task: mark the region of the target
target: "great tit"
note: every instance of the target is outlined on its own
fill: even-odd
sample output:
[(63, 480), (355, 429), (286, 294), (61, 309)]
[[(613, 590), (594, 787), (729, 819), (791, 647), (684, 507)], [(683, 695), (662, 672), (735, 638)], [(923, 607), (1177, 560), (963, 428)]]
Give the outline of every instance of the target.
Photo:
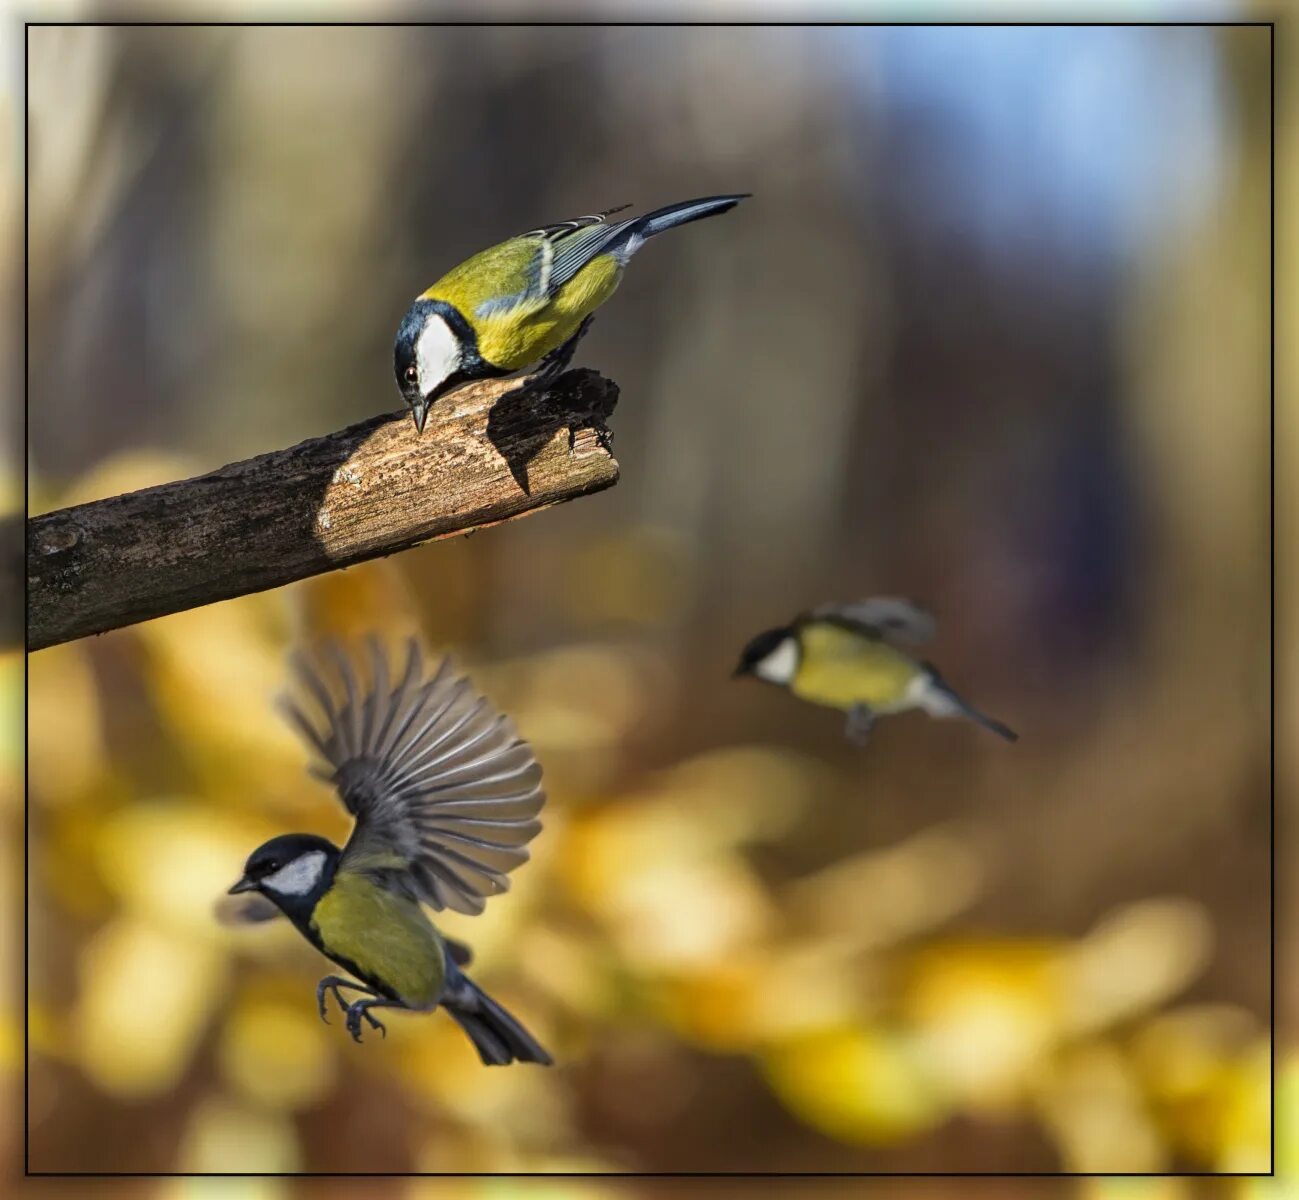
[(414, 302), (399, 325), (394, 346), (395, 379), (421, 433), (431, 404), (451, 389), (473, 380), (511, 375), (541, 361), (542, 370), (532, 384), (548, 383), (565, 370), (595, 311), (615, 291), (627, 261), (649, 238), (668, 229), (732, 209), (747, 193), (683, 201), (638, 217), (609, 224), (608, 218), (628, 205), (534, 229), (482, 251), (445, 274)]
[[(387, 1034), (372, 1010), (386, 1007), (428, 1012), (441, 1005), (469, 1036), (485, 1065), (553, 1061), (521, 1024), (463, 973), (469, 952), (441, 936), (421, 906), (479, 914), (488, 897), (508, 890), (507, 874), (530, 856), (526, 846), (541, 829), (541, 768), (507, 717), (499, 714), (443, 661), (433, 674), (426, 673), (418, 646), (412, 639), (401, 679), (392, 687), (385, 655), (371, 642), (372, 681), (364, 693), (351, 663), (335, 651), (343, 688), (337, 703), (321, 674), (299, 659), (300, 676), (318, 704), (324, 720), (316, 723), (291, 698), (281, 702), (288, 716), (327, 765), (312, 772), (333, 783), (356, 825), (342, 850), (320, 836), (298, 833), (275, 837), (251, 853), (223, 914), (227, 922), (255, 922), (283, 913), (319, 951), (356, 978), (327, 975), (317, 986), (317, 1006), (327, 1022), (326, 996), (332, 992), (354, 1040), (361, 1041), (361, 1021)], [(343, 990), (359, 994), (348, 1003)]]
[(935, 717), (964, 716), (1012, 743), (1019, 736), (1004, 724), (976, 710), (951, 689), (932, 664), (914, 659), (899, 646), (928, 642), (935, 630), (934, 618), (907, 600), (880, 596), (855, 604), (821, 606), (799, 615), (791, 624), (760, 633), (745, 646), (734, 676), (752, 676), (783, 687), (804, 700), (847, 712), (847, 737), (861, 745), (877, 716), (919, 709)]

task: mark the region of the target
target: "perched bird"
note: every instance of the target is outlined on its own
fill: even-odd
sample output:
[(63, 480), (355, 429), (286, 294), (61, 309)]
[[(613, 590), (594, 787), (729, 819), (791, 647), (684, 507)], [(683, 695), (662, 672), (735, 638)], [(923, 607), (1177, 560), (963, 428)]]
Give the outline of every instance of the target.
[(853, 742), (862, 743), (877, 716), (918, 709), (936, 717), (965, 716), (1011, 742), (1019, 736), (1004, 724), (972, 708), (945, 682), (931, 663), (916, 660), (899, 647), (928, 642), (936, 627), (933, 618), (908, 600), (878, 596), (855, 604), (822, 606), (798, 616), (791, 624), (758, 634), (745, 646), (734, 676), (753, 676), (786, 688), (801, 699), (847, 712), (847, 735)]
[(413, 303), (400, 324), (393, 349), (396, 380), (420, 433), (431, 405), (447, 391), (472, 380), (510, 375), (541, 362), (542, 370), (528, 386), (547, 384), (567, 368), (578, 343), (589, 327), (592, 313), (614, 293), (627, 261), (648, 239), (668, 229), (732, 209), (746, 194), (736, 194), (680, 202), (638, 217), (609, 224), (608, 218), (628, 205), (532, 230), (482, 251), (445, 274)]
[(527, 845), (542, 827), (538, 815), (544, 801), (540, 766), (507, 717), (497, 714), (445, 661), (429, 676), (417, 645), (412, 639), (401, 679), (391, 686), (385, 656), (370, 643), (373, 677), (365, 692), (346, 657), (335, 655), (344, 688), (337, 703), (320, 674), (300, 661), (302, 679), (318, 703), (323, 720), (315, 723), (292, 699), (284, 702), (285, 711), (327, 765), (312, 772), (333, 783), (356, 825), (342, 850), (323, 837), (300, 833), (277, 836), (252, 853), (220, 913), (227, 922), (247, 923), (283, 914), (326, 956), (356, 978), (327, 975), (316, 988), (320, 1016), (327, 1021), (326, 996), (332, 992), (354, 1040), (361, 1041), (361, 1022), (387, 1033), (372, 1010), (385, 1007), (427, 1012), (441, 1006), (459, 1024), (489, 1066), (519, 1061), (551, 1064), (551, 1058), (521, 1024), (463, 973), (469, 951), (441, 936), (420, 905), (472, 914), (482, 911), (486, 898), (508, 890), (507, 874), (529, 857)]

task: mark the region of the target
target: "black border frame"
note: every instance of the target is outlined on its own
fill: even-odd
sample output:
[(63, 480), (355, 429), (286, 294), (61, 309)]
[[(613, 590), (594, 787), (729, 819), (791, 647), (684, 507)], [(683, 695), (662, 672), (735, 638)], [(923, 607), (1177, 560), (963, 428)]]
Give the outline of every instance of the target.
[(1040, 20), (862, 21), (840, 20), (765, 21), (597, 20), (485, 21), (345, 20), (29, 20), (21, 17), (22, 151), (23, 346), (22, 474), (24, 523), (30, 519), (28, 425), (30, 399), (29, 256), (30, 175), (29, 96), (29, 29), (50, 27), (303, 28), (360, 27), (518, 27), (734, 28), (1003, 27), (1267, 28), (1269, 32), (1268, 324), (1269, 542), (1269, 861), (1270, 945), (1269, 959), (1271, 1083), (1270, 1169), (1265, 1172), (1046, 1172), (940, 1171), (786, 1172), (697, 1171), (671, 1172), (146, 1172), (32, 1171), (30, 1163), (29, 1008), (31, 843), (27, 697), (30, 653), (25, 649), (30, 615), (23, 562), (23, 852), (22, 857), (23, 1179), (272, 1178), (299, 1179), (520, 1179), (557, 1180), (758, 1179), (814, 1181), (840, 1179), (1043, 1179), (1059, 1181), (1101, 1178), (1144, 1179), (1276, 1179), (1277, 959), (1276, 822), (1276, 65), (1277, 20)]

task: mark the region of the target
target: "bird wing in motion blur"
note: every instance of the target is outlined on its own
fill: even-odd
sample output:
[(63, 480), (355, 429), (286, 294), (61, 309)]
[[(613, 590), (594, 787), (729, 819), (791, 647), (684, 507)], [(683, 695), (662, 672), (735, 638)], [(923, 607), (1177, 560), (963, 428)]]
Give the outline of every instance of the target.
[(807, 618), (840, 624), (871, 638), (897, 645), (920, 645), (932, 639), (937, 628), (934, 617), (911, 601), (901, 597), (875, 597), (847, 604), (824, 604), (806, 613)]
[(499, 713), (443, 660), (431, 675), (426, 674), (419, 646), (411, 639), (401, 680), (391, 685), (386, 657), (374, 642), (369, 642), (372, 679), (364, 690), (350, 662), (335, 649), (332, 653), (344, 688), (337, 702), (319, 672), (299, 658), (299, 674), (323, 712), (324, 723), (315, 724), (292, 698), (283, 702), (286, 713), (328, 764), (314, 772), (332, 783), (357, 823), (340, 860), (340, 869), (378, 874), (432, 907), (472, 914), (482, 912), (486, 898), (509, 889), (508, 873), (529, 858), (527, 845), (542, 827), (538, 814), (544, 802), (540, 765), (507, 716)]
[(240, 895), (224, 895), (218, 898), (214, 907), (215, 917), (220, 924), (227, 926), (238, 926), (259, 924), (282, 917), (282, 911), (271, 900), (257, 893), (245, 893)]

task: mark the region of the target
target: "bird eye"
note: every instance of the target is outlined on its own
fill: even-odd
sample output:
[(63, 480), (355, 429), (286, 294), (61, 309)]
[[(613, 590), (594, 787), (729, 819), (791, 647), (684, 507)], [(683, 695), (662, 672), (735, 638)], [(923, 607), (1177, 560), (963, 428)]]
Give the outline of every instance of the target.
[(413, 383), (417, 381), (418, 375), (418, 371), (416, 365), (411, 365), (406, 368), (404, 372), (404, 376), (407, 381)]
[(265, 869), (268, 874), (278, 870), (280, 864), (275, 858), (265, 864)]

